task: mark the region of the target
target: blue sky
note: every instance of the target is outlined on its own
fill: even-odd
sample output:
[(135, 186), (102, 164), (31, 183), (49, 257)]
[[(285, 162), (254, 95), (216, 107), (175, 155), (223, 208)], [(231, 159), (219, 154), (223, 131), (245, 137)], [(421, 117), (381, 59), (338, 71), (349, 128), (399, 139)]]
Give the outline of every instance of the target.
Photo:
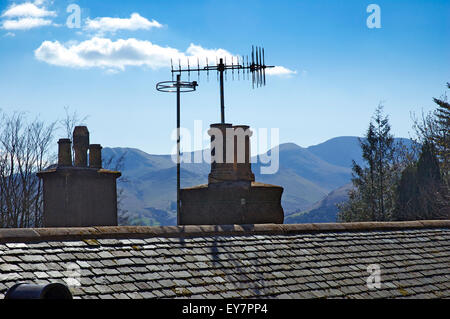
[[(253, 89), (249, 81), (232, 81), (229, 73), (225, 88), (226, 120), (234, 124), (246, 124), (256, 128), (280, 128), (280, 143), (293, 142), (303, 146), (314, 145), (333, 137), (347, 135), (363, 135), (376, 106), (382, 101), (391, 120), (393, 132), (397, 137), (408, 137), (411, 130), (410, 112), (430, 111), (434, 106), (431, 97), (438, 97), (445, 92), (445, 83), (450, 81), (450, 1), (311, 1), (132, 1), (18, 1), (0, 1), (0, 109), (9, 112), (20, 110), (49, 121), (64, 117), (64, 106), (86, 116), (92, 142), (113, 147), (135, 147), (154, 154), (170, 153), (174, 144), (170, 137), (175, 124), (175, 95), (157, 92), (154, 85), (159, 81), (170, 80), (170, 57), (220, 54), (226, 52), (237, 55), (249, 54), (252, 44), (265, 46), (266, 63), (278, 66), (276, 74), (267, 76), (267, 87)], [(208, 83), (204, 74), (200, 78), (198, 92), (182, 95), (182, 126), (193, 129), (194, 120), (202, 120), (205, 126), (220, 121), (218, 84), (213, 74)], [(381, 8), (381, 28), (368, 29), (366, 8), (373, 2)], [(69, 4), (77, 4), (81, 9), (81, 28), (67, 28), (66, 21), (69, 15), (66, 11)]]

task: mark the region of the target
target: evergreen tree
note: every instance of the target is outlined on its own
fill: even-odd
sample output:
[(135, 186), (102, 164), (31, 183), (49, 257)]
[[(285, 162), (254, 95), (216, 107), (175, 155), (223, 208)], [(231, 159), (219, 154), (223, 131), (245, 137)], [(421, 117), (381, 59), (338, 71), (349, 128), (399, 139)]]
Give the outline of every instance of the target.
[[(420, 120), (414, 117), (414, 128), (417, 134), (419, 143), (424, 144), (427, 142), (433, 144), (436, 150), (436, 154), (440, 164), (440, 170), (445, 182), (447, 186), (447, 190), (449, 190), (450, 178), (450, 103), (449, 103), (446, 95), (445, 94), (440, 98), (434, 98), (433, 100), (437, 105), (437, 109), (434, 111), (427, 114), (422, 114), (422, 119)], [(450, 88), (450, 83), (447, 83), (447, 87)]]
[(419, 213), (417, 208), (418, 206), (417, 200), (419, 192), (417, 178), (417, 168), (416, 163), (406, 168), (402, 173), (397, 188), (397, 194), (396, 205), (393, 218), (395, 220), (416, 220)]
[[(353, 162), (352, 180), (354, 189), (349, 192), (349, 199), (346, 203), (339, 205), (338, 220), (347, 222), (356, 221), (410, 220), (450, 218), (450, 162), (450, 105), (445, 94), (441, 99), (433, 98), (438, 107), (434, 112), (423, 115), (422, 122), (415, 120), (414, 127), (418, 135), (418, 141), (413, 143), (411, 151), (395, 144), (389, 126), (388, 118), (382, 115), (382, 106), (378, 107), (367, 131), (365, 140), (360, 140), (365, 166), (361, 167)], [(420, 155), (417, 161), (417, 154), (420, 148)], [(446, 84), (450, 89), (450, 83)]]
[(397, 196), (396, 207), (394, 213), (394, 220), (410, 220), (431, 219), (450, 218), (450, 210), (447, 190), (443, 181), (440, 171), (439, 163), (434, 145), (430, 142), (424, 142), (419, 159), (416, 164), (412, 165), (403, 171), (402, 175), (397, 187)]
[(419, 208), (421, 211), (421, 216), (417, 219), (436, 219), (450, 217), (449, 202), (447, 196), (447, 191), (441, 175), (439, 163), (436, 150), (434, 144), (427, 143), (423, 145), (422, 153), (417, 164), (417, 180), (419, 191)]
[(393, 186), (398, 175), (394, 159), (395, 148), (388, 117), (383, 115), (383, 108), (380, 104), (376, 110), (373, 118), (366, 133), (365, 139), (360, 139), (360, 143), (362, 150), (362, 156), (366, 166), (362, 167), (357, 164), (353, 160), (352, 176), (353, 190), (349, 192), (349, 201), (339, 206), (339, 220), (348, 222), (355, 221), (381, 221), (390, 220), (393, 210), (395, 201), (394, 196), (395, 190)]
[[(450, 102), (449, 104), (447, 98), (444, 94), (444, 97), (440, 99), (434, 98), (434, 101), (438, 106), (437, 110), (434, 113), (437, 130), (433, 137), (433, 141), (436, 147), (437, 151), (437, 155), (440, 161), (441, 172), (448, 186), (449, 179), (450, 161)], [(447, 83), (447, 86), (450, 90), (450, 83)]]

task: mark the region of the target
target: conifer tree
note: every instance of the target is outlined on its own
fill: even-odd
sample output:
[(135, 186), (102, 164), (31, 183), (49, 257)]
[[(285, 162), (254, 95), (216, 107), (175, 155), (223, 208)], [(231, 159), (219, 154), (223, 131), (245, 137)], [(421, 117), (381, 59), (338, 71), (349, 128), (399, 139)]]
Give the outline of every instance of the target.
[(450, 218), (450, 210), (447, 190), (443, 181), (440, 171), (439, 163), (434, 145), (430, 142), (424, 142), (419, 159), (416, 164), (412, 165), (403, 171), (396, 190), (397, 196), (396, 205), (394, 215), (394, 220), (409, 220), (432, 219)]
[[(437, 109), (427, 114), (422, 114), (422, 119), (413, 118), (414, 122), (414, 126), (418, 139), (419, 143), (424, 144), (427, 142), (433, 144), (436, 150), (436, 154), (440, 164), (440, 171), (449, 190), (450, 178), (450, 104), (445, 94), (440, 98), (433, 98), (433, 100), (437, 105)], [(447, 87), (450, 88), (450, 83), (447, 83)]]
[[(450, 161), (450, 105), (445, 94), (444, 97), (440, 99), (436, 98), (433, 99), (438, 106), (434, 114), (437, 130), (433, 137), (433, 141), (436, 147), (437, 151), (437, 155), (440, 162), (441, 172), (448, 186), (449, 179)], [(450, 90), (450, 83), (447, 83), (447, 86)]]
[(366, 165), (362, 167), (353, 161), (352, 175), (353, 175), (352, 181), (354, 188), (349, 194), (349, 201), (339, 206), (340, 211), (338, 217), (340, 221), (381, 221), (390, 220), (395, 202), (394, 197), (394, 181), (397, 177), (398, 173), (395, 168), (394, 157), (395, 148), (393, 135), (390, 132), (391, 128), (389, 122), (388, 117), (383, 115), (383, 106), (379, 105), (376, 110), (373, 119), (370, 123), (364, 139), (360, 139), (360, 143), (362, 150), (362, 156)]

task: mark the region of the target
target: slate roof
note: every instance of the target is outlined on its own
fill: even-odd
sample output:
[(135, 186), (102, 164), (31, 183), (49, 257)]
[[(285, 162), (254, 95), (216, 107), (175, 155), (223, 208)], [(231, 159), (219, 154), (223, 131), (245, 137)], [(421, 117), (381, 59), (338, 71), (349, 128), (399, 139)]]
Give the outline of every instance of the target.
[[(7, 289), (17, 282), (47, 283), (56, 281), (68, 284), (75, 298), (317, 298), (321, 297), (336, 298), (450, 298), (450, 221), (420, 221), (422, 222), (277, 225), (138, 227), (103, 227), (36, 229), (0, 229), (0, 299)], [(381, 289), (368, 289), (367, 282), (368, 274), (367, 267), (372, 264), (379, 265), (381, 273)]]

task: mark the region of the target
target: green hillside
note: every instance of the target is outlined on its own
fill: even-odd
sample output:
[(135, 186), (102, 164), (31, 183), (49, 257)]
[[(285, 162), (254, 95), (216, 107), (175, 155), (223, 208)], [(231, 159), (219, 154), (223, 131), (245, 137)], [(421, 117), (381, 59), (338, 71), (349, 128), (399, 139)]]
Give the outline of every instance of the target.
[[(259, 162), (252, 164), (252, 169), (255, 175), (256, 181), (284, 186), (282, 201), (287, 223), (313, 221), (331, 221), (335, 215), (335, 209), (328, 205), (321, 205), (321, 201), (336, 190), (349, 183), (351, 176), (351, 159), (361, 162), (358, 137), (337, 137), (320, 144), (306, 148), (301, 147), (293, 143), (280, 144), (279, 149), (279, 170), (274, 174), (261, 174), (260, 170), (263, 165)], [(160, 225), (174, 225), (176, 220), (176, 166), (170, 155), (151, 155), (137, 149), (129, 148), (104, 148), (103, 153), (104, 158), (124, 156), (124, 167), (122, 173), (127, 182), (119, 182), (119, 188), (124, 189), (121, 197), (121, 207), (127, 211), (133, 224)], [(207, 183), (207, 177), (210, 170), (210, 163), (182, 163), (181, 178), (181, 187), (187, 187)], [(186, 156), (193, 156), (190, 152)]]

